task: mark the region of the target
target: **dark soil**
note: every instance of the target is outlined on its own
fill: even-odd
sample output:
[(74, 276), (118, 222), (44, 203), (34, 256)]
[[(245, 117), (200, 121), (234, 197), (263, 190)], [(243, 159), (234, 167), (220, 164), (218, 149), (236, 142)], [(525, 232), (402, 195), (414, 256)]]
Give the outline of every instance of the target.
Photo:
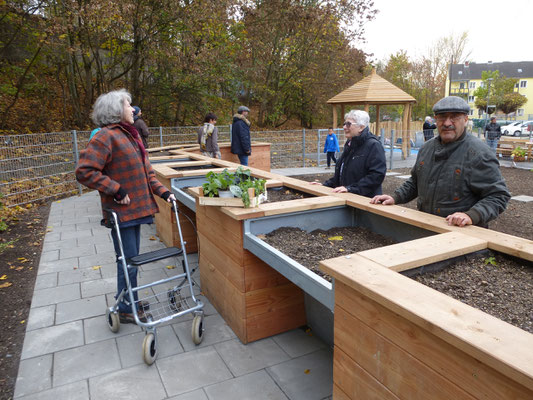
[(260, 238), (270, 245), (279, 250), (301, 264), (331, 282), (331, 277), (326, 274), (319, 269), (319, 262), (322, 260), (388, 245), (396, 243), (391, 240), (364, 228), (358, 227), (333, 228), (326, 231), (318, 229), (312, 232), (308, 233), (298, 228), (290, 227), (282, 227), (265, 235), (261, 235)]
[[(508, 203), (507, 209), (496, 220), (489, 223), (489, 228), (493, 230), (533, 240), (533, 202), (527, 203), (513, 200)], [(502, 167), (501, 171), (509, 190), (513, 196), (520, 195), (524, 195), (533, 196), (533, 171), (516, 168), (508, 168)], [(386, 176), (382, 186), (384, 194), (392, 194), (405, 180), (394, 176)], [(329, 172), (325, 174), (315, 175), (307, 175), (291, 176), (295, 178), (307, 181), (314, 181), (323, 182), (331, 177), (333, 173)], [(410, 175), (410, 169), (398, 169), (393, 171), (403, 175)], [(402, 205), (409, 208), (416, 209), (416, 199), (409, 203)]]
[(529, 332), (533, 333), (533, 310), (530, 299), (533, 292), (533, 268), (531, 264), (525, 265), (523, 261), (514, 260), (501, 254), (495, 254), (489, 257), (470, 257), (465, 261), (453, 265), (438, 272), (421, 274), (413, 279), (458, 300)]
[(42, 246), (43, 239), (45, 234), (50, 205), (46, 204), (27, 210), (16, 219), (8, 222), (8, 229), (0, 234), (0, 321), (2, 321), (0, 325), (0, 400), (12, 399), (26, 327)]
[(269, 203), (283, 201), (301, 199), (305, 198), (314, 197), (314, 195), (303, 192), (283, 186), (282, 187), (270, 188), (267, 189), (267, 200), (263, 203)]

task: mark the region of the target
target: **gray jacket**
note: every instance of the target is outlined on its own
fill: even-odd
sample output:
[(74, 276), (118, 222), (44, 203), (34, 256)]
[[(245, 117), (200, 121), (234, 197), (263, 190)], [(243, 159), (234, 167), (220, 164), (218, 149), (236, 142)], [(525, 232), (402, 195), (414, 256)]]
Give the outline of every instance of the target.
[(396, 204), (406, 203), (418, 197), (417, 204), (417, 210), (445, 217), (456, 212), (465, 212), (472, 220), (473, 224), (486, 227), (488, 223), (504, 211), (509, 200), (510, 195), (500, 171), (498, 161), (493, 151), (480, 140), (465, 132), (457, 141), (443, 145), (439, 137), (425, 143), (421, 148), (417, 157), (416, 163), (411, 172), (411, 176), (393, 195)]

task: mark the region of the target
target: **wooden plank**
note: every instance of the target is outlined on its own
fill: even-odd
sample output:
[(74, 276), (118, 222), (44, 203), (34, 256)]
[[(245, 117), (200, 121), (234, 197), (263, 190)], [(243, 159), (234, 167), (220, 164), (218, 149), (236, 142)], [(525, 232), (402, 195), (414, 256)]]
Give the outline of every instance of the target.
[(487, 248), (487, 241), (457, 232), (450, 232), (442, 234), (373, 249), (364, 251), (357, 253), (359, 255), (395, 271), (401, 271), (444, 260), (481, 250)]
[(251, 342), (288, 331), (306, 325), (305, 306), (302, 298), (302, 303), (290, 304), (285, 307), (277, 308), (270, 313), (253, 316), (246, 319), (247, 342)]
[[(276, 310), (290, 306), (304, 303), (304, 294), (302, 290), (292, 283), (290, 282), (284, 285), (256, 290), (250, 292), (246, 292), (246, 318), (248, 318), (263, 314), (275, 314)], [(274, 323), (274, 319), (270, 322)]]
[[(339, 349), (352, 359), (356, 361), (361, 367), (398, 397), (402, 399), (421, 399), (443, 400), (456, 399), (473, 400), (474, 398), (457, 385), (444, 377), (438, 372), (428, 367), (406, 351), (371, 329), (361, 321), (350, 314), (341, 307), (335, 307), (335, 329), (334, 334), (335, 352)], [(413, 337), (419, 336), (416, 329), (413, 333)]]
[(336, 298), (340, 282), (344, 283), (366, 296), (417, 325), (431, 331), (440, 338), (512, 379), (533, 390), (533, 354), (522, 349), (533, 348), (533, 335), (412, 280), (358, 255), (354, 255), (347, 259), (337, 258), (320, 262), (321, 268), (336, 279)]
[[(406, 351), (414, 357), (452, 382), (463, 388), (475, 397), (486, 399), (527, 398), (529, 392), (515, 382), (457, 348), (437, 337), (431, 329), (421, 328), (385, 307), (363, 295), (356, 292), (341, 282), (336, 282), (336, 307), (335, 314), (337, 319), (337, 309), (352, 315), (377, 333)], [(345, 320), (335, 319), (336, 328)]]
[(191, 161), (175, 162), (171, 162), (165, 163), (165, 166), (172, 168), (180, 167), (181, 168), (190, 167), (201, 166), (210, 165), (211, 163), (212, 162), (201, 160), (197, 161)]
[(334, 350), (333, 371), (334, 386), (333, 393), (333, 398), (360, 400), (358, 399), (373, 400), (399, 400), (400, 398), (395, 395), (380, 382), (366, 371), (358, 364), (353, 360), (336, 345)]
[(247, 250), (244, 250), (244, 262), (245, 286), (244, 290), (248, 292), (260, 289), (277, 286), (288, 284), (290, 281), (281, 274)]
[(222, 253), (229, 257), (238, 265), (242, 265), (243, 260), (242, 232), (240, 238), (237, 234), (242, 231), (240, 226), (237, 231), (231, 231), (231, 229), (227, 229), (224, 225), (220, 225), (202, 215), (197, 213), (198, 233), (200, 240), (200, 252), (202, 249), (203, 239), (207, 240), (214, 244)]

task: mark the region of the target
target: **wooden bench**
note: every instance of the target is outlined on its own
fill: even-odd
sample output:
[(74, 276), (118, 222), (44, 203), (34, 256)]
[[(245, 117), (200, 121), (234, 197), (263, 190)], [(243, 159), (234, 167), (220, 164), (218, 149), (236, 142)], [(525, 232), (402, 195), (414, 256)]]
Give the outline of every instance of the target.
[(530, 142), (529, 139), (509, 138), (501, 138), (498, 142), (496, 154), (500, 157), (510, 157), (514, 149), (520, 147), (526, 150), (526, 156), (527, 160), (531, 160), (531, 154), (533, 146), (533, 142)]

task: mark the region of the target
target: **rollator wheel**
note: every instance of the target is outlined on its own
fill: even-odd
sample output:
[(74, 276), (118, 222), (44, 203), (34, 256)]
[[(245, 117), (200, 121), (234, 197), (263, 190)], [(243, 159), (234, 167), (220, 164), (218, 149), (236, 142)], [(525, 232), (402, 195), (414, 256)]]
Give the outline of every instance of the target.
[(182, 307), (181, 303), (182, 299), (180, 292), (172, 289), (169, 289), (167, 293), (168, 298), (170, 307), (173, 311), (177, 312), (181, 311)]
[(110, 329), (113, 333), (117, 333), (119, 331), (120, 327), (120, 321), (118, 313), (113, 311), (109, 308), (106, 311), (106, 320), (108, 325)]
[(203, 322), (203, 315), (196, 315), (193, 320), (192, 325), (191, 333), (194, 344), (198, 345), (202, 342), (203, 338), (204, 331)]
[(157, 350), (155, 337), (154, 333), (147, 333), (143, 341), (143, 358), (144, 362), (148, 365), (152, 365), (155, 361), (157, 357)]

